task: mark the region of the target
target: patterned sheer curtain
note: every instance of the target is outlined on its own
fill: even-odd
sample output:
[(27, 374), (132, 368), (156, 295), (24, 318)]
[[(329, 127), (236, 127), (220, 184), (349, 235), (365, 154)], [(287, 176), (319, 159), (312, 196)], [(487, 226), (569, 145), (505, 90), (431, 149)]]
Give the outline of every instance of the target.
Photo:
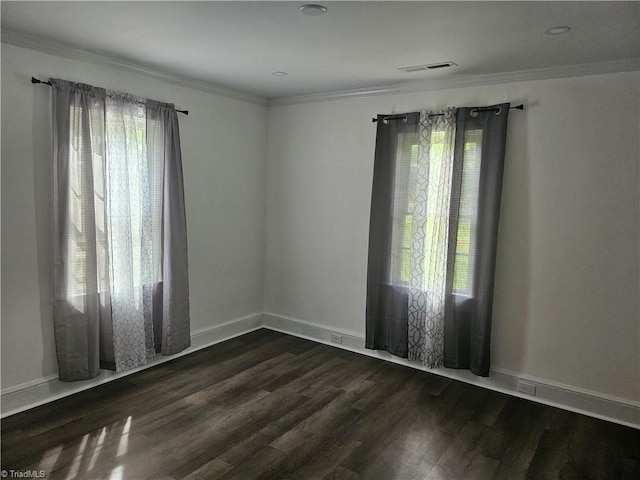
[(151, 165), (147, 152), (145, 100), (128, 95), (113, 93), (107, 97), (105, 110), (106, 128), (107, 163), (106, 168), (107, 208), (106, 215), (110, 249), (110, 270), (111, 318), (113, 329), (113, 346), (116, 370), (127, 370), (144, 364), (148, 355), (154, 355), (152, 328), (153, 307), (151, 286), (160, 281), (159, 255), (161, 215), (161, 198), (158, 182), (162, 180), (151, 172), (162, 172), (162, 165)]
[[(124, 94), (51, 78), (53, 91), (54, 139), (54, 325), (60, 380), (67, 381), (88, 379), (99, 375), (101, 367), (122, 371), (142, 366), (155, 352), (174, 353), (190, 345), (186, 244), (186, 227), (180, 150), (175, 109), (171, 106)], [(177, 260), (170, 259), (175, 246), (164, 242), (167, 227), (175, 228), (183, 244), (177, 251)], [(179, 305), (177, 309), (164, 308), (166, 304)], [(166, 115), (158, 115), (159, 110), (167, 111)]]
[(442, 365), (444, 352), (444, 324), (448, 243), (448, 231), (455, 132), (455, 110), (451, 108), (441, 112), (420, 112), (418, 153), (415, 164), (411, 170), (409, 193), (411, 227), (406, 233), (410, 238), (408, 305), (408, 358), (422, 363), (432, 368)]

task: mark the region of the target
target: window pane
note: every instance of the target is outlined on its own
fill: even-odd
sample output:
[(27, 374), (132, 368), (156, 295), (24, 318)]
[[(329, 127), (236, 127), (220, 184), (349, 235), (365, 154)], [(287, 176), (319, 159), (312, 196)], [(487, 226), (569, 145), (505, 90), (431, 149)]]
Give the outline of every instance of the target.
[(453, 287), (454, 291), (461, 293), (470, 293), (470, 281), (469, 260), (469, 255), (457, 254), (455, 259), (454, 274)]
[(455, 292), (471, 294), (473, 288), (473, 272), (475, 264), (475, 243), (477, 223), (477, 207), (479, 191), (478, 190), (482, 148), (482, 130), (470, 130), (465, 133), (464, 142), (464, 152), (460, 203), (454, 272), (453, 288)]
[(394, 183), (393, 216), (393, 224), (391, 254), (391, 273), (390, 284), (407, 284), (409, 280), (410, 268), (410, 254), (412, 230), (412, 216), (413, 206), (410, 200), (414, 195), (410, 194), (411, 183), (410, 179), (412, 168), (416, 168), (418, 151), (417, 138), (417, 133), (400, 133), (398, 137), (396, 156), (396, 165)]

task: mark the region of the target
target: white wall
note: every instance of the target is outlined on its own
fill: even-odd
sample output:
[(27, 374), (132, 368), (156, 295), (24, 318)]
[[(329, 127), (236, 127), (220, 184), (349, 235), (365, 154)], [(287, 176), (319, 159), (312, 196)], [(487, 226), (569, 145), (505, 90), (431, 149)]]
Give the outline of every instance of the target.
[(640, 401), (639, 226), (639, 77), (637, 72), (340, 100), (269, 108), (198, 91), (113, 68), (89, 64), (4, 44), (2, 48), (2, 389), (56, 374), (51, 322), (51, 238), (50, 90), (46, 87), (29, 84), (30, 77), (58, 77), (99, 85), (169, 102), (190, 110), (189, 117), (180, 116), (189, 238), (192, 331), (198, 331), (263, 310), (363, 336), (369, 213), (375, 134), (374, 115), (453, 105), (481, 105), (508, 101), (525, 103), (525, 112), (512, 112), (510, 119), (494, 309), (493, 368), (623, 400)]
[(51, 201), (52, 195), (51, 160), (50, 87), (30, 84), (31, 75), (43, 79), (55, 77), (92, 84), (176, 104), (178, 108), (190, 110), (189, 116), (179, 116), (181, 135), (187, 218), (192, 333), (240, 317), (262, 311), (263, 295), (266, 107), (182, 87), (133, 73), (72, 60), (4, 44), (2, 51), (2, 389), (57, 373), (51, 322)]
[(369, 213), (376, 128), (370, 119), (378, 113), (396, 113), (420, 109), (492, 104), (507, 101), (525, 103), (525, 112), (511, 111), (498, 251), (492, 347), (494, 369), (631, 402), (640, 400), (639, 227), (639, 73), (613, 74), (382, 96), (273, 107), (269, 109), (268, 132), (265, 295), (265, 311), (364, 335), (366, 275)]

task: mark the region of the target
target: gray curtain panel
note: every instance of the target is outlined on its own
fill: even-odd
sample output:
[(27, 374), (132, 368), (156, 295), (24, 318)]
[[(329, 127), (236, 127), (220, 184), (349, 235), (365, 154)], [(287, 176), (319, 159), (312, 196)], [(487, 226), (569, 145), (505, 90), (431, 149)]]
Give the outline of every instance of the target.
[(111, 310), (108, 289), (108, 272), (105, 267), (107, 254), (104, 215), (104, 191), (101, 185), (105, 159), (104, 117), (106, 90), (56, 79), (51, 79), (53, 93), (52, 100), (54, 157), (53, 241), (54, 283), (53, 309), (54, 313), (54, 332), (60, 381), (88, 380), (100, 374), (100, 329), (108, 330)]
[(162, 333), (155, 340), (155, 349), (165, 355), (174, 354), (190, 346), (189, 288), (188, 273), (186, 216), (179, 128), (177, 114), (174, 106), (150, 100), (146, 104), (148, 145), (148, 154), (151, 162), (162, 162), (164, 174), (162, 185), (162, 273), (162, 288), (157, 289), (156, 302), (161, 294), (162, 302), (162, 315), (154, 319), (154, 331)]
[(445, 306), (444, 367), (469, 369), (478, 376), (488, 376), (490, 365), (490, 339), (498, 229), (509, 107), (509, 103), (489, 107), (459, 108), (456, 117), (456, 136), (449, 224), (449, 233), (447, 265), (447, 294)]
[(408, 209), (408, 189), (412, 147), (418, 143), (418, 134), (419, 112), (402, 114), (400, 119), (386, 119), (387, 115), (378, 115), (370, 220), (366, 315), (366, 348), (386, 350), (399, 357), (408, 357), (408, 284), (400, 278), (402, 259), (397, 257), (399, 250), (393, 248), (394, 221), (402, 221), (403, 215)]
[(101, 367), (122, 371), (142, 365), (155, 353), (170, 354), (178, 352), (190, 345), (186, 224), (179, 135), (177, 117), (174, 106), (79, 84), (51, 78), (53, 94), (54, 158), (54, 327), (60, 379), (64, 381), (84, 380), (98, 376)]

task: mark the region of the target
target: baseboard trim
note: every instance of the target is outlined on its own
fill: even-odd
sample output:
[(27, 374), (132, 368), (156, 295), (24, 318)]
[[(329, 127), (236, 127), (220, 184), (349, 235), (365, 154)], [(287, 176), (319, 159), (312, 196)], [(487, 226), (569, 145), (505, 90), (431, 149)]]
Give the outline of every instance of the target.
[[(501, 369), (492, 369), (488, 378), (478, 377), (467, 371), (444, 368), (428, 369), (423, 366), (381, 351), (364, 349), (364, 337), (354, 332), (331, 328), (311, 322), (266, 312), (263, 317), (263, 326), (268, 329), (289, 334), (395, 363), (504, 393), (547, 405), (560, 408), (634, 428), (640, 429), (640, 404), (611, 396), (607, 396), (551, 381)], [(517, 386), (520, 379), (536, 385), (536, 397), (517, 392)], [(342, 335), (342, 344), (331, 342), (331, 335)]]
[[(0, 419), (126, 376), (261, 328), (265, 328), (413, 368), (525, 399), (635, 428), (640, 430), (640, 402), (634, 402), (503, 369), (492, 369), (489, 378), (478, 377), (467, 371), (443, 368), (429, 369), (410, 361), (396, 357), (387, 352), (364, 349), (364, 337), (358, 333), (269, 312), (252, 314), (193, 332), (191, 347), (175, 355), (155, 358), (146, 365), (126, 372), (115, 373), (105, 370), (99, 378), (83, 382), (60, 382), (56, 374), (2, 389)], [(516, 391), (519, 380), (523, 380), (536, 386), (536, 396), (530, 396)], [(331, 342), (332, 335), (340, 335), (342, 344)]]
[(192, 353), (216, 344), (250, 332), (262, 328), (262, 313), (254, 313), (207, 328), (194, 331), (191, 336), (192, 343), (190, 347), (176, 354), (169, 356), (156, 356), (145, 365), (125, 372), (115, 372), (107, 370), (102, 370), (101, 375), (94, 379), (78, 382), (60, 382), (56, 374), (2, 389), (1, 396), (1, 409), (0, 418), (4, 418), (9, 416), (94, 387), (135, 373)]
[(1, 396), (4, 397), (7, 395), (40, 385), (46, 383), (59, 379), (57, 374), (53, 374), (48, 376), (39, 378), (26, 382), (2, 389)]

